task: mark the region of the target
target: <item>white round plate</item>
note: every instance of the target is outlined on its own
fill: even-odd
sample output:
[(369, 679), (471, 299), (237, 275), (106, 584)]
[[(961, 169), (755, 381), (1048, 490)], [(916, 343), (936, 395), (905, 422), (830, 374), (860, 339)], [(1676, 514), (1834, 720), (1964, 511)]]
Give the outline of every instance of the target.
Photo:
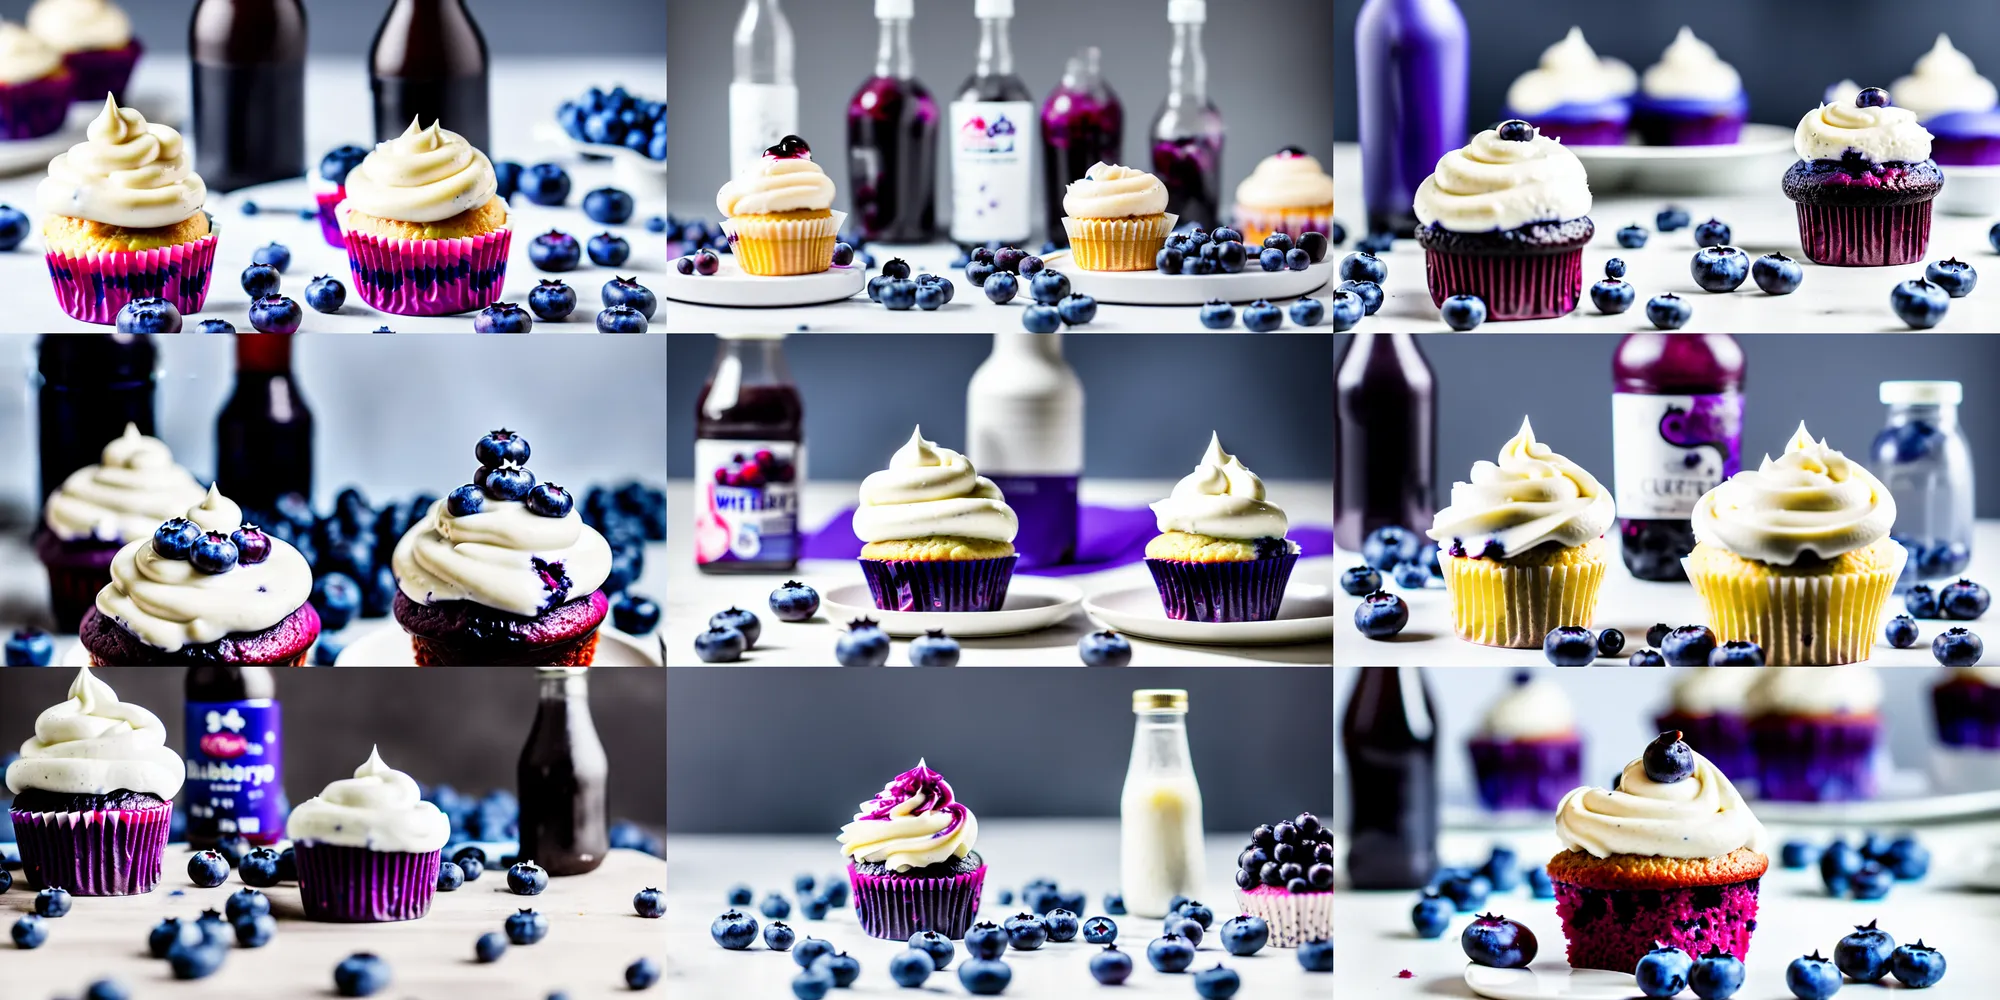
[(859, 264), (846, 267), (835, 266), (818, 274), (780, 277), (755, 276), (743, 273), (732, 254), (721, 254), (718, 273), (711, 276), (683, 275), (670, 266), (665, 277), (664, 294), (670, 300), (700, 305), (746, 308), (767, 308), (809, 306), (839, 302), (852, 297), (865, 287), (866, 276)]
[(1745, 124), (1738, 143), (1706, 146), (1655, 146), (1633, 143), (1622, 145), (1565, 145), (1584, 163), (1592, 190), (1601, 193), (1624, 190), (1663, 194), (1719, 194), (1775, 189), (1783, 168), (1776, 173), (1756, 169), (1761, 160), (1784, 161), (1794, 160), (1792, 128), (1771, 125)]
[(1553, 967), (1518, 969), (1498, 969), (1469, 963), (1464, 973), (1464, 981), (1475, 993), (1493, 1000), (1643, 1000), (1645, 994), (1637, 987), (1634, 975), (1604, 970)]
[[(343, 650), (336, 661), (336, 667), (416, 667), (414, 652), (406, 632), (392, 626), (377, 628), (358, 638)], [(655, 647), (651, 641), (632, 638), (607, 626), (599, 629), (599, 639), (592, 666), (603, 667), (660, 666), (663, 662), (651, 652)]]
[(1938, 210), (1950, 215), (1969, 216), (1988, 216), (2000, 211), (2000, 166), (1966, 166), (1946, 165), (1941, 167), (1946, 182), (1935, 198)]
[[(97, 101), (72, 103), (64, 127), (49, 135), (33, 139), (0, 141), (0, 173), (14, 173), (31, 170), (44, 171), (52, 158), (87, 138), (87, 126), (103, 109), (102, 97)], [(185, 112), (185, 100), (173, 92), (141, 90), (127, 95), (127, 106), (140, 110), (150, 123), (174, 126), (179, 124)]]
[(1157, 589), (1150, 586), (1129, 588), (1095, 595), (1086, 601), (1083, 607), (1098, 624), (1135, 636), (1160, 641), (1206, 645), (1278, 645), (1331, 641), (1334, 621), (1331, 589), (1316, 585), (1295, 583), (1289, 587), (1274, 621), (1213, 623), (1176, 620), (1166, 617)]
[(1333, 282), (1337, 270), (1333, 255), (1304, 271), (1265, 272), (1252, 261), (1240, 274), (1167, 275), (1155, 270), (1107, 272), (1083, 270), (1075, 266), (1070, 250), (1059, 250), (1043, 257), (1046, 267), (1060, 271), (1069, 279), (1073, 293), (1088, 294), (1102, 303), (1147, 306), (1199, 305), (1216, 298), (1238, 304), (1262, 299), (1274, 301), (1305, 296)]
[(876, 620), (888, 634), (900, 638), (917, 637), (932, 629), (941, 629), (957, 637), (986, 637), (1021, 634), (1055, 626), (1071, 617), (1083, 601), (1081, 592), (1073, 585), (1055, 578), (1024, 575), (1013, 576), (1001, 610), (993, 612), (921, 612), (887, 611), (876, 608), (865, 581), (834, 587), (823, 596), (824, 613), (831, 621), (844, 622), (864, 617)]

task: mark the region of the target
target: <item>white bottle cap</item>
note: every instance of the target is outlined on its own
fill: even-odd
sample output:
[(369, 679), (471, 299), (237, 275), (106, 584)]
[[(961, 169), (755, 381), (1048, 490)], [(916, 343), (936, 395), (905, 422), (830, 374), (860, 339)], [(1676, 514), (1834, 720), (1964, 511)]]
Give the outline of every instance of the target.
[(889, 20), (908, 20), (914, 17), (914, 0), (875, 0), (875, 15), (878, 19)]
[(1014, 0), (975, 0), (975, 14), (977, 19), (1011, 18), (1015, 15), (1015, 7)]
[(1879, 399), (1884, 405), (1958, 405), (1962, 400), (1962, 383), (1955, 381), (1883, 381), (1879, 387)]
[(1168, 9), (1168, 21), (1173, 24), (1203, 24), (1206, 20), (1206, 0), (1169, 0)]

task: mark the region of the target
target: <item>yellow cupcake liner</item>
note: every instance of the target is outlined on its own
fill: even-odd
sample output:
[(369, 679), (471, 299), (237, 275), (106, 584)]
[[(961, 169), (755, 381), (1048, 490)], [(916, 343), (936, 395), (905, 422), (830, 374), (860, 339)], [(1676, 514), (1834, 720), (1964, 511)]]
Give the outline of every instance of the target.
[(836, 211), (823, 218), (789, 219), (774, 217), (742, 217), (725, 219), (720, 225), (730, 238), (739, 267), (747, 274), (762, 276), (791, 276), (820, 273), (829, 270), (834, 246), (846, 213)]
[(1760, 644), (1769, 665), (1831, 665), (1867, 661), (1886, 608), (1907, 558), (1907, 551), (1889, 539), (1880, 540), (1896, 549), (1883, 567), (1815, 575), (1777, 575), (1727, 570), (1725, 562), (1703, 558), (1703, 544), (1682, 563), (1706, 610), (1709, 625), (1720, 641), (1751, 641)]
[(1590, 627), (1609, 562), (1609, 545), (1602, 536), (1555, 559), (1511, 562), (1489, 558), (1456, 557), (1440, 551), (1439, 565), (1450, 603), (1454, 632), (1465, 641), (1491, 646), (1540, 649), (1548, 632), (1562, 625)]
[(1084, 219), (1065, 217), (1063, 222), (1069, 237), (1072, 260), (1077, 268), (1088, 271), (1130, 271), (1149, 270), (1155, 267), (1157, 255), (1178, 219), (1176, 214), (1164, 213), (1158, 215), (1113, 219)]

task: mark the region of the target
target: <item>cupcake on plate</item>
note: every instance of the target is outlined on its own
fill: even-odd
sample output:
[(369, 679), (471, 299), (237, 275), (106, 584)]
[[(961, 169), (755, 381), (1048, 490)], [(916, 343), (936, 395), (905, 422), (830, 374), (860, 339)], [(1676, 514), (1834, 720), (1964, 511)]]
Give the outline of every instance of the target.
[(790, 135), (765, 150), (758, 162), (719, 189), (715, 204), (724, 217), (721, 224), (740, 267), (748, 274), (763, 276), (793, 276), (826, 272), (831, 266), (833, 249), (846, 213), (832, 211), (836, 186), (812, 158), (812, 150), (801, 137)]
[(17, 140), (41, 137), (57, 131), (66, 121), (74, 75), (65, 67), (62, 56), (45, 42), (18, 25), (0, 20), (0, 139)]
[(1270, 825), (1261, 825), (1251, 832), (1250, 841), (1239, 854), (1235, 877), (1242, 913), (1264, 918), (1270, 931), (1269, 945), (1292, 949), (1306, 942), (1331, 938), (1333, 911), (1333, 832), (1310, 812)]
[(121, 99), (143, 49), (124, 10), (108, 0), (37, 0), (26, 16), (27, 30), (57, 51), (72, 77), (72, 92), (77, 102), (94, 102), (107, 94)]
[(590, 666), (610, 600), (599, 588), (611, 572), (611, 549), (602, 535), (583, 521), (568, 490), (551, 482), (538, 482), (526, 465), (532, 451), (523, 436), (504, 429), (489, 433), (475, 444), (476, 479), (434, 503), (397, 543), (390, 561), (400, 589), (392, 608), (397, 623), (411, 636), (418, 666)]
[(1764, 799), (1794, 801), (1852, 801), (1873, 798), (1876, 786), (1873, 756), (1880, 736), (1883, 687), (1874, 670), (1864, 664), (1848, 664), (1831, 667), (1768, 667), (1755, 671), (1757, 677), (1746, 696), (1758, 794)]
[(1238, 459), (1221, 448), (1218, 434), (1212, 433), (1210, 444), (1195, 469), (1176, 484), (1168, 498), (1151, 504), (1159, 532), (1145, 547), (1145, 558), (1168, 618), (1213, 623), (1275, 620), (1301, 548), (1287, 538), (1288, 518), (1284, 511), (1267, 500), (1263, 482)]
[(346, 243), (341, 233), (338, 209), (346, 197), (346, 181), (356, 167), (367, 158), (369, 151), (359, 146), (343, 145), (330, 151), (323, 157), (311, 182), (311, 187), (317, 206), (317, 216), (324, 240), (333, 248), (346, 249)]
[(74, 471), (44, 503), (42, 527), (35, 537), (36, 552), (49, 574), (53, 607), (59, 631), (74, 632), (110, 577), (110, 567), (118, 551), (129, 541), (151, 538), (157, 526), (202, 501), (206, 491), (173, 457), (165, 443), (140, 433), (135, 424), (126, 424), (123, 434), (103, 447), (100, 462)]
[(1632, 125), (1643, 141), (1651, 145), (1716, 145), (1736, 143), (1748, 112), (1748, 98), (1736, 70), (1718, 57), (1713, 47), (1697, 38), (1689, 27), (1683, 26), (1672, 43), (1663, 51), (1660, 61), (1646, 70), (1633, 105)]
[(1287, 146), (1263, 160), (1236, 188), (1234, 215), (1246, 246), (1257, 247), (1271, 234), (1284, 233), (1295, 240), (1306, 232), (1330, 233), (1334, 204), (1334, 180), (1318, 160), (1297, 146)]
[(1481, 297), (1494, 321), (1555, 318), (1573, 312), (1582, 294), (1582, 250), (1593, 235), (1592, 198), (1584, 166), (1564, 144), (1541, 134), (1525, 120), (1510, 120), (1478, 134), (1464, 147), (1446, 154), (1419, 187), (1413, 202), (1418, 242), (1425, 250), (1428, 289), (1436, 306), (1455, 294)]
[(1910, 109), (1889, 105), (1889, 95), (1877, 87), (1860, 91), (1852, 101), (1822, 105), (1799, 121), (1793, 146), (1800, 159), (1783, 176), (1783, 191), (1795, 205), (1804, 254), (1815, 263), (1838, 266), (1883, 266), (1922, 261), (1929, 241), (1933, 201), (1943, 186), (1943, 176), (1932, 156), (1932, 137)]
[(1437, 513), (1427, 535), (1440, 545), (1439, 568), (1448, 594), (1455, 633), (1462, 639), (1484, 645), (1540, 649), (1549, 630), (1562, 626), (1590, 626), (1611, 555), (1611, 546), (1603, 534), (1616, 520), (1612, 493), (1584, 469), (1537, 440), (1526, 417), (1519, 431), (1502, 447), (1497, 462), (1479, 461), (1471, 469), (1470, 481), (1453, 483), (1450, 505)]
[(1514, 79), (1506, 94), (1503, 117), (1528, 120), (1544, 134), (1570, 145), (1622, 145), (1638, 80), (1631, 67), (1618, 59), (1598, 56), (1585, 39), (1580, 27), (1572, 27), (1564, 38), (1544, 51), (1537, 67)]
[(294, 842), (301, 904), (308, 920), (348, 923), (387, 922), (419, 919), (427, 913), (437, 886), (441, 851), (450, 837), (450, 821), (434, 804), (423, 800), (417, 783), (408, 774), (388, 767), (375, 748), (350, 779), (337, 779), (289, 813), (286, 834)]
[(1468, 743), (1479, 799), (1487, 809), (1497, 811), (1533, 810), (1542, 812), (1556, 807), (1568, 791), (1580, 784), (1582, 747), (1571, 701), (1559, 685), (1520, 670), (1507, 691), (1488, 708), (1478, 730)]
[(153, 891), (160, 876), (171, 824), (172, 800), (183, 784), (183, 762), (166, 744), (166, 730), (160, 719), (142, 706), (121, 702), (115, 692), (86, 668), (81, 668), (64, 701), (43, 711), (36, 720), (34, 736), (21, 745), (19, 757), (6, 767), (6, 785), (13, 794), (10, 816), (26, 881), (33, 889), (59, 888), (80, 896), (134, 895)]
[(1168, 192), (1163, 183), (1150, 173), (1125, 166), (1097, 162), (1080, 179), (1069, 184), (1063, 199), (1064, 225), (1070, 241), (1072, 258), (1078, 268), (1088, 271), (1140, 271), (1155, 268), (1157, 254), (1179, 217), (1167, 212)]
[(2000, 666), (1953, 668), (1943, 680), (1931, 689), (1938, 741), (1948, 747), (1991, 750), (2000, 750)]
[(1000, 611), (1018, 557), (1012, 544), (1018, 530), (1018, 519), (995, 483), (977, 473), (965, 455), (924, 439), (918, 426), (909, 441), (892, 455), (887, 469), (870, 474), (861, 485), (852, 528), (864, 545), (858, 560), (877, 608), (887, 611)]
[(102, 111), (88, 126), (87, 139), (54, 158), (37, 190), (47, 261), (59, 304), (75, 320), (111, 326), (121, 308), (135, 297), (163, 297), (185, 315), (199, 313), (205, 301), (218, 238), (204, 208), (207, 190), (178, 131), (150, 123), (136, 110), (121, 107), (108, 95)]
[(244, 521), (242, 509), (211, 487), (199, 504), (160, 525), (150, 536), (127, 542), (112, 559), (111, 576), (80, 625), (80, 638), (95, 666), (227, 664), (301, 666), (320, 631), (320, 618), (308, 601), (313, 583), (311, 568), (296, 548)]
[(1654, 720), (1660, 729), (1682, 731), (1686, 742), (1702, 753), (1726, 773), (1747, 777), (1755, 773), (1750, 745), (1747, 703), (1747, 691), (1760, 672), (1750, 668), (1696, 666), (1675, 671), (1669, 707)]
[(1911, 111), (1933, 138), (1932, 155), (1938, 164), (1950, 166), (1984, 166), (2000, 164), (2000, 95), (1993, 82), (1979, 74), (1970, 58), (1955, 48), (1946, 34), (1940, 33), (1932, 49), (1916, 61), (1912, 74), (1897, 79), (1889, 90), (1895, 105)]
[(497, 177), (489, 158), (456, 133), (415, 119), (400, 137), (378, 144), (345, 178), (345, 197), (335, 210), (358, 294), (371, 306), (389, 314), (418, 316), (444, 315), (480, 309), (499, 300), (504, 285), (511, 234), (507, 204), (498, 195)]
[(1756, 924), (1760, 879), (1770, 865), (1763, 849), (1768, 836), (1728, 777), (1674, 732), (1663, 733), (1621, 771), (1612, 789), (1578, 787), (1565, 796), (1556, 811), (1555, 827), (1565, 848), (1547, 863), (1572, 967), (1628, 972), (1653, 948), (1668, 944), (1696, 957), (1717, 949), (1743, 960)]
[(1760, 643), (1770, 664), (1817, 665), (1848, 663), (1868, 659), (1884, 608), (1907, 559), (1907, 551), (1889, 536), (1896, 517), (1896, 503), (1888, 489), (1865, 468), (1810, 435), (1802, 422), (1780, 457), (1765, 455), (1759, 469), (1739, 472), (1700, 497), (1691, 516), (1696, 545), (1683, 562), (1719, 642), (1746, 641)]
[(902, 941), (924, 930), (960, 940), (974, 920), (987, 867), (975, 848), (979, 825), (970, 808), (956, 802), (950, 784), (921, 760), (916, 767), (897, 776), (858, 810), (838, 836), (848, 867), (856, 914), (864, 930), (872, 937)]

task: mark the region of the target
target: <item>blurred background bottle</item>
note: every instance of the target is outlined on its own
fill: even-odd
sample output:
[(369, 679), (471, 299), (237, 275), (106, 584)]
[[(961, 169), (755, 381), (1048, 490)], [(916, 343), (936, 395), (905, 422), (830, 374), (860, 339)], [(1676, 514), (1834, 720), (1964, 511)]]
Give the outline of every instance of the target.
[(1354, 889), (1406, 889), (1424, 887), (1438, 868), (1437, 840), (1440, 823), (1437, 763), (1438, 725), (1422, 667), (1359, 667), (1341, 724), (1341, 740), (1348, 771), (1348, 876)]
[(1060, 247), (1069, 245), (1062, 204), (1067, 185), (1082, 178), (1095, 162), (1122, 163), (1123, 105), (1100, 71), (1100, 49), (1088, 45), (1069, 58), (1060, 85), (1050, 92), (1042, 106), (1040, 120), (1046, 236)]
[(950, 105), (950, 144), (953, 179), (953, 209), (950, 238), (959, 244), (979, 245), (994, 241), (1022, 243), (1032, 232), (1032, 152), (1035, 147), (1036, 111), (1030, 92), (1014, 70), (1009, 29), (1015, 12), (1014, 0), (975, 0), (975, 13), (981, 28), (977, 65)]
[(1463, 145), (1468, 134), (1469, 42), (1463, 14), (1452, 0), (1366, 0), (1358, 16), (1355, 37), (1355, 60), (1364, 194), (1369, 232), (1391, 232), (1403, 238), (1413, 237), (1416, 221), (1412, 208), (1415, 191), (1445, 153)]
[(586, 667), (541, 668), (536, 716), (517, 765), (517, 789), (520, 806), (518, 857), (536, 862), (554, 876), (580, 875), (598, 868), (609, 849), (607, 810), (608, 759), (590, 712)]
[(1623, 562), (1634, 577), (1665, 582), (1687, 579), (1681, 561), (1695, 546), (1690, 514), (1701, 495), (1740, 470), (1745, 360), (1739, 344), (1728, 334), (1648, 333), (1626, 334), (1614, 354), (1613, 436), (1615, 497)]
[(192, 131), (196, 169), (211, 190), (224, 193), (256, 184), (302, 176), (306, 171), (305, 98), (306, 14), (300, 0), (199, 0), (190, 22), (189, 47), (192, 71)]
[(790, 572), (800, 554), (799, 505), (806, 478), (802, 401), (785, 363), (783, 335), (734, 335), (718, 338), (716, 356), (697, 402), (695, 456), (696, 496), (695, 554), (698, 568), (705, 572)]
[(155, 434), (155, 392), (158, 375), (158, 352), (149, 334), (44, 334), (38, 339), (36, 379), (38, 447), (40, 479), (37, 507), (75, 470), (98, 462), (105, 444), (119, 437), (127, 423), (135, 424), (142, 434)]
[(282, 715), (273, 673), (269, 667), (210, 664), (187, 668), (184, 678), (186, 779), (181, 798), (187, 812), (187, 840), (194, 848), (212, 848), (224, 837), (241, 836), (255, 844), (273, 844), (284, 838), (289, 805), (283, 791)]
[(293, 334), (244, 334), (236, 336), (236, 372), (231, 394), (216, 419), (217, 487), (244, 509), (267, 517), (276, 510), (278, 497), (292, 492), (311, 501), (314, 474), (313, 415), (299, 389), (292, 368)]
[(1168, 0), (1168, 18), (1175, 34), (1169, 69), (1169, 91), (1150, 128), (1152, 171), (1168, 190), (1167, 212), (1180, 216), (1179, 223), (1194, 223), (1208, 230), (1224, 224), (1220, 208), (1222, 160), (1226, 133), (1222, 115), (1208, 97), (1206, 60), (1202, 42), (1202, 28), (1206, 20), (1207, 0)]
[(1173, 896), (1194, 896), (1205, 883), (1205, 848), (1202, 798), (1189, 749), (1186, 720), (1189, 709), (1188, 691), (1177, 689), (1150, 689), (1133, 691), (1134, 737), (1120, 804), (1120, 888), (1132, 915), (1154, 918), (1164, 917)]
[(967, 388), (967, 456), (976, 470), (999, 487), (1020, 523), (1015, 545), (1023, 569), (1074, 562), (1078, 536), (1079, 482), (1084, 466), (1084, 398), (1082, 385), (1062, 354), (1062, 334), (996, 333), (989, 357), (977, 368)]
[(915, 76), (909, 30), (916, 0), (876, 0), (875, 11), (879, 22), (877, 56), (873, 74), (852, 97), (847, 112), (851, 199), (864, 239), (925, 244), (937, 238), (936, 197), (938, 108), (931, 94)]
[(1435, 509), (1432, 494), (1436, 444), (1436, 402), (1432, 372), (1413, 334), (1399, 333), (1355, 333), (1336, 374), (1335, 544), (1357, 553), (1366, 537), (1379, 528), (1394, 524), (1420, 533), (1429, 528)]
[(1896, 589), (1899, 594), (1917, 583), (1956, 577), (1970, 562), (1973, 549), (1975, 486), (1971, 450), (1957, 415), (1964, 391), (1957, 381), (1883, 381), (1879, 387), (1879, 400), (1889, 407), (1885, 426), (1873, 442), (1872, 472), (1887, 486), (1897, 505), (1893, 536), (1908, 550), (1908, 560)]
[(746, 0), (733, 37), (733, 77), (729, 92), (729, 147), (731, 176), (739, 175), (759, 160), (764, 150), (788, 135), (800, 134), (798, 120), (798, 92), (794, 80), (794, 40), (792, 30), (778, 0)]
[(422, 128), (434, 123), (462, 136), (471, 145), (490, 154), (488, 55), (485, 41), (464, 0), (393, 0), (374, 38), (369, 64), (374, 106), (374, 127), (377, 142), (397, 138), (417, 119)]

